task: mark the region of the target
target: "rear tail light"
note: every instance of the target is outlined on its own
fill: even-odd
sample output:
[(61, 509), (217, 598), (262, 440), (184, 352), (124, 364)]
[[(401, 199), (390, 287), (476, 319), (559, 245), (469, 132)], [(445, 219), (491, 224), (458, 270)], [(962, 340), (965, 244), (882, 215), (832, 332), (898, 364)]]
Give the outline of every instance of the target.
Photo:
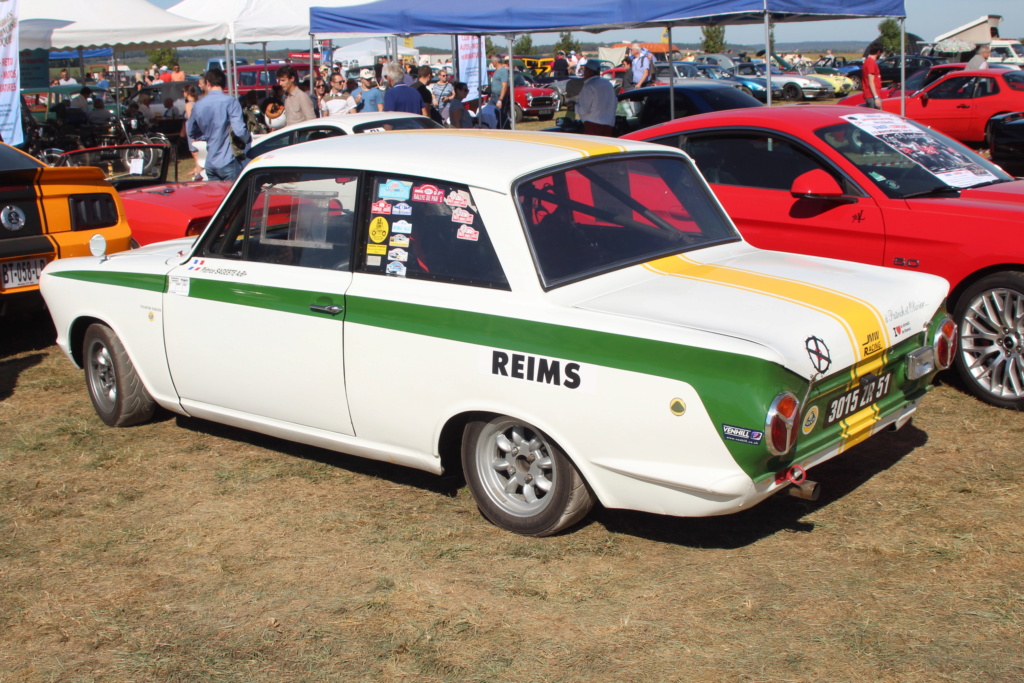
[(777, 396), (769, 409), (766, 422), (767, 444), (770, 453), (776, 456), (783, 456), (790, 452), (795, 444), (800, 417), (800, 400), (791, 393), (786, 392)]
[(933, 343), (935, 358), (936, 368), (943, 369), (949, 368), (953, 363), (957, 347), (957, 336), (955, 323), (950, 318), (944, 318), (937, 327)]
[(191, 236), (196, 236), (202, 233), (209, 221), (209, 217), (204, 217), (202, 218), (197, 218), (190, 220), (186, 228), (185, 235), (186, 237)]

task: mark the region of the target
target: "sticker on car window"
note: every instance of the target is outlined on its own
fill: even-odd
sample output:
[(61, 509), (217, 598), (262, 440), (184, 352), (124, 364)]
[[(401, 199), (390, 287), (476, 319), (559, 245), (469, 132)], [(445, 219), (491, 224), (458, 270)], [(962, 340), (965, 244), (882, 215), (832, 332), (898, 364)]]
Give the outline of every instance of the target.
[(382, 199), (371, 204), (371, 213), (376, 214), (383, 214), (388, 215), (392, 214), (392, 205), (388, 202)]
[(396, 233), (411, 234), (413, 225), (409, 222), (405, 220), (400, 220), (395, 222), (392, 226), (392, 231)]
[(390, 231), (388, 221), (384, 218), (379, 216), (373, 219), (372, 219), (369, 225), (369, 236), (372, 241), (376, 243), (381, 243), (385, 241)]
[(400, 202), (402, 203), (395, 204), (392, 208), (392, 215), (411, 215), (412, 211), (412, 207), (408, 203)]
[(389, 240), (389, 246), (394, 247), (408, 247), (410, 242), (410, 238), (406, 235), (400, 233), (392, 234)]
[(444, 191), (436, 185), (424, 184), (413, 188), (412, 193), (411, 200), (416, 202), (437, 203), (442, 203), (445, 195)]
[(388, 263), (386, 274), (401, 277), (405, 277), (407, 269), (405, 265), (398, 261), (392, 261)]
[(466, 207), (470, 204), (468, 198), (465, 194), (458, 190), (452, 190), (444, 200), (444, 203), (452, 207)]
[(471, 213), (461, 208), (454, 208), (452, 215), (452, 221), (468, 224), (472, 224), (474, 220), (474, 215)]
[(404, 249), (398, 248), (394, 248), (387, 252), (387, 257), (389, 261), (395, 261), (406, 262), (408, 259), (408, 252)]
[(378, 196), (384, 199), (409, 200), (412, 187), (412, 182), (389, 179), (386, 182), (379, 185), (379, 189)]

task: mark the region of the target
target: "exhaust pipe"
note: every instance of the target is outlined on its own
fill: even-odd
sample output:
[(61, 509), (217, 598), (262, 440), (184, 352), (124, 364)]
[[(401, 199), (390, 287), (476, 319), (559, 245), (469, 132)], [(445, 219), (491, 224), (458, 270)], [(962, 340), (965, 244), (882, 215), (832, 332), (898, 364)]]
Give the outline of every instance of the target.
[(801, 465), (794, 465), (786, 470), (778, 472), (775, 479), (777, 483), (788, 482), (787, 492), (791, 495), (798, 498), (811, 501), (816, 501), (820, 494), (819, 483), (807, 480), (806, 471)]
[(810, 480), (805, 480), (800, 483), (795, 483), (788, 487), (787, 491), (790, 495), (804, 500), (815, 501), (819, 498), (820, 492), (820, 488), (818, 483)]

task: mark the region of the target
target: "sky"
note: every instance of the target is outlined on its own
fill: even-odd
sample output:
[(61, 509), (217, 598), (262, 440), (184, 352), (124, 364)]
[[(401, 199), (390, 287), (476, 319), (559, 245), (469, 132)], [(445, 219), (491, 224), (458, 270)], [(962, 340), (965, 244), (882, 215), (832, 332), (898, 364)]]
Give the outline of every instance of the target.
[[(962, 0), (905, 0), (907, 15), (906, 30), (928, 40), (963, 25), (985, 14), (1003, 15), (1000, 33), (1003, 38), (1024, 38), (1024, 2), (1020, 0), (986, 0), (982, 3)], [(789, 42), (841, 40), (858, 40), (867, 43), (878, 35), (877, 26), (880, 19), (842, 20), (780, 24), (775, 27), (776, 42)], [(594, 35), (580, 31), (574, 32), (574, 38), (583, 42), (608, 42), (634, 39), (647, 42), (658, 42), (662, 32), (658, 29), (611, 31)], [(763, 26), (729, 26), (726, 30), (726, 40), (731, 43), (754, 44), (763, 42)], [(678, 28), (673, 31), (673, 43), (699, 43), (701, 36), (700, 28)], [(452, 44), (448, 36), (423, 36), (416, 39), (416, 45), (446, 48)], [(533, 41), (535, 45), (552, 44), (557, 40), (557, 33), (533, 34)], [(154, 4), (165, 9), (175, 4), (180, 0), (148, 0)], [(283, 43), (270, 45), (274, 50), (287, 46)], [(330, 6), (330, 0), (323, 0), (323, 6)], [(443, 1), (437, 7), (443, 7)]]

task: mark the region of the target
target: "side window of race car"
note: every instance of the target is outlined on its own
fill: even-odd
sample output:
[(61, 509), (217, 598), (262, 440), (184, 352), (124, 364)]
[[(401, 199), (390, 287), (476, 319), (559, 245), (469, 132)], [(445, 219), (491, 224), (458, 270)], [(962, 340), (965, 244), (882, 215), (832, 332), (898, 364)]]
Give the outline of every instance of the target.
[(506, 290), (510, 288), (480, 215), (468, 187), (424, 178), (398, 178), (388, 175), (369, 176), (370, 210), (360, 228), (358, 267), (361, 272)]
[(722, 133), (676, 136), (657, 141), (678, 147), (689, 154), (709, 183), (763, 189), (788, 191), (797, 177), (813, 169), (821, 169), (833, 176), (845, 188), (847, 184), (845, 179), (801, 145), (784, 138), (759, 132), (726, 132)]
[(222, 224), (210, 234), (202, 249), (203, 255), (212, 258), (226, 258), (321, 269), (349, 270), (354, 224), (354, 208), (358, 198), (359, 174), (334, 171), (278, 169), (270, 169), (265, 172), (247, 176), (247, 187), (234, 194), (234, 203)]

